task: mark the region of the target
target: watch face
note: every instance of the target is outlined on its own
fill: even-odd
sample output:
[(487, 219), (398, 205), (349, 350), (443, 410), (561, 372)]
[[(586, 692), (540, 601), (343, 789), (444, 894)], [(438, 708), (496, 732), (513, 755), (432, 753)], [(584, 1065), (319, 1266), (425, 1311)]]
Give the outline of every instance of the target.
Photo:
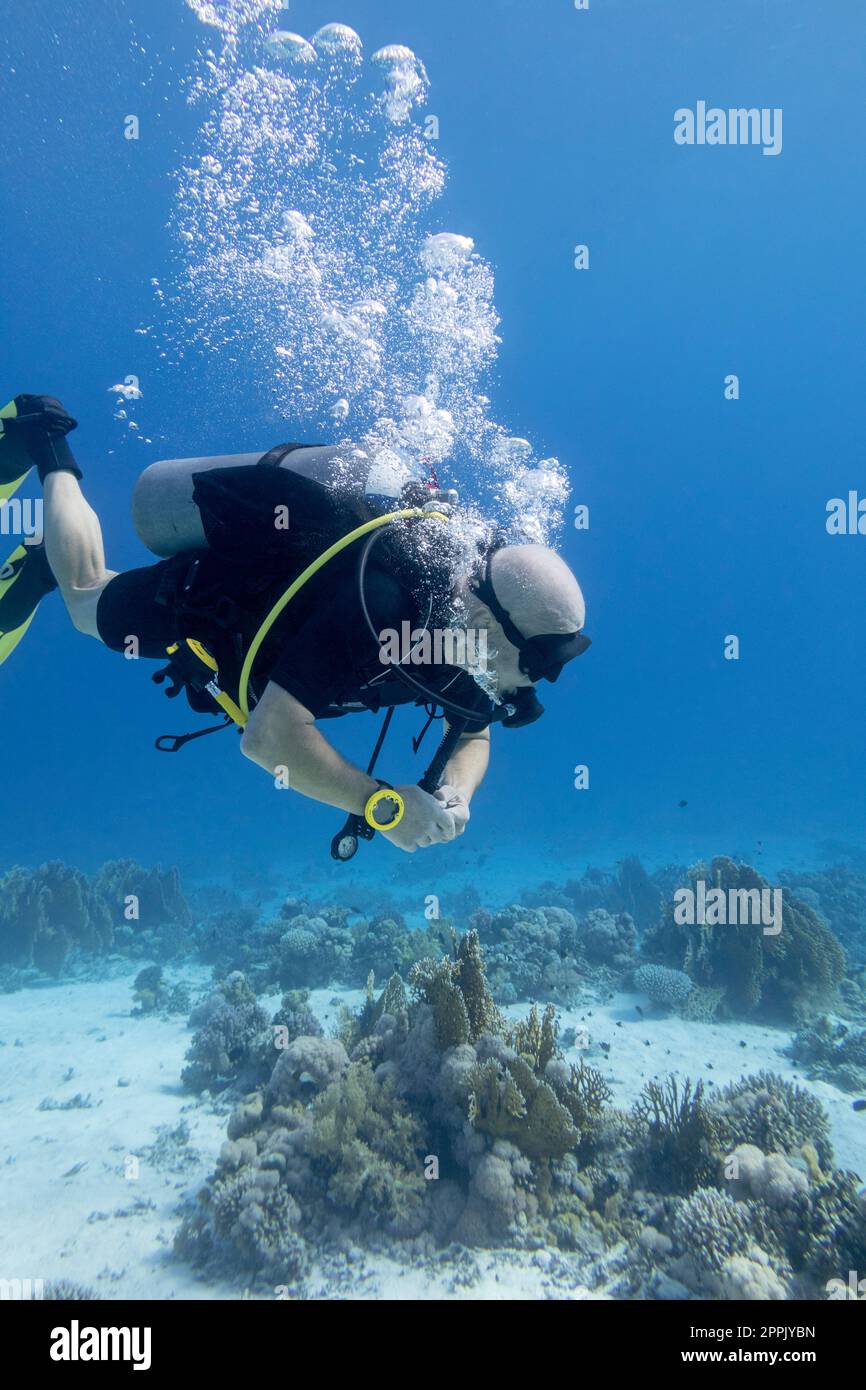
[(339, 841), (337, 847), (337, 853), (339, 858), (344, 861), (353, 857), (358, 848), (358, 839), (354, 836), (348, 835), (342, 837)]
[(372, 811), (373, 818), (380, 827), (385, 828), (389, 827), (394, 821), (398, 811), (398, 804), (394, 798), (388, 795), (384, 795), (377, 802)]

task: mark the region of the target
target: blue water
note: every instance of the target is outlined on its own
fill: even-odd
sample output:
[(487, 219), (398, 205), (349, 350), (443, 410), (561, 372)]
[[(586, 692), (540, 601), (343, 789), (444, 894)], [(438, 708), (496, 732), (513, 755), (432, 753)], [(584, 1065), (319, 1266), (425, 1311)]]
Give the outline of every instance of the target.
[[(592, 649), (545, 697), (546, 718), (529, 730), (494, 733), (492, 766), (463, 843), (416, 856), (412, 869), (425, 892), (445, 873), (527, 880), (636, 852), (653, 861), (729, 851), (807, 861), (825, 839), (863, 843), (864, 538), (826, 535), (826, 500), (862, 487), (863, 186), (859, 173), (866, 22), (861, 6), (742, 0), (711, 8), (605, 0), (580, 13), (566, 0), (535, 7), (501, 0), (406, 5), (405, 0), (293, 0), (287, 26), (306, 35), (333, 18), (355, 27), (369, 52), (387, 42), (406, 42), (426, 63), (450, 179), (433, 227), (468, 234), (495, 268), (502, 343), (489, 391), (498, 420), (566, 463), (573, 487), (561, 544), (586, 593)], [(193, 352), (188, 371), (162, 361), (158, 337), (134, 332), (155, 319), (152, 282), (171, 264), (172, 171), (185, 159), (199, 123), (180, 86), (204, 40), (202, 26), (180, 0), (89, 0), (87, 7), (30, 0), (3, 29), (0, 223), (4, 227), (0, 375), (6, 399), (21, 391), (57, 393), (82, 423), (73, 440), (115, 569), (148, 563), (128, 516), (135, 476), (157, 457), (269, 447), (284, 437), (326, 437), (327, 421), (273, 409), (240, 365), (230, 374), (228, 403)], [(167, 759), (151, 749), (156, 734), (187, 728), (185, 711), (165, 704), (145, 670), (76, 635), (56, 599), (46, 602), (25, 645), (0, 673), (4, 722), (2, 866), (60, 858), (89, 870), (113, 855), (176, 864), (191, 875), (275, 872), (283, 885), (326, 888), (348, 876), (409, 871), (386, 845), (368, 848), (352, 868), (332, 866), (326, 848), (340, 815), (276, 791), (222, 736)], [(770, 159), (754, 148), (681, 148), (673, 142), (673, 110), (699, 101), (784, 109), (784, 151)], [(146, 443), (121, 441), (108, 388), (131, 372), (142, 380)], [(402, 714), (382, 771), (396, 781), (421, 774), (408, 742), (418, 720)], [(362, 762), (375, 734), (374, 720), (358, 717), (333, 732), (340, 748)], [(575, 503), (591, 507), (588, 533), (567, 525)], [(591, 270), (573, 269), (574, 244), (590, 245)], [(740, 661), (722, 659), (726, 634), (740, 635)], [(575, 764), (590, 766), (590, 789), (573, 790)], [(726, 374), (740, 376), (741, 399), (724, 400)], [(141, 120), (139, 141), (122, 138), (128, 113)]]

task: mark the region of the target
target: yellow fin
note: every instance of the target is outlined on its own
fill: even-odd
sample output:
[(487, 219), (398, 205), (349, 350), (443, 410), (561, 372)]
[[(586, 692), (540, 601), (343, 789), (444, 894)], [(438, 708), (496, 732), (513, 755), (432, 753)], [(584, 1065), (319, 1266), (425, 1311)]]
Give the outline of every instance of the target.
[[(0, 569), (0, 603), (12, 589), (24, 573), (24, 563), (28, 557), (28, 547), (22, 543), (16, 546)], [(37, 597), (33, 607), (25, 619), (14, 629), (7, 631), (0, 630), (0, 666), (5, 662), (26, 634), (36, 612), (40, 601)]]
[(24, 623), (18, 628), (11, 632), (0, 634), (0, 666), (6, 661), (26, 634), (35, 616), (36, 610), (35, 608)]
[[(4, 444), (8, 450), (9, 445), (5, 438), (2, 426), (3, 419), (13, 419), (17, 417), (17, 408), (14, 398), (0, 409), (0, 469), (3, 464), (5, 451)], [(11, 497), (26, 478), (33, 465), (28, 461), (23, 471), (17, 478), (0, 483), (0, 502)]]

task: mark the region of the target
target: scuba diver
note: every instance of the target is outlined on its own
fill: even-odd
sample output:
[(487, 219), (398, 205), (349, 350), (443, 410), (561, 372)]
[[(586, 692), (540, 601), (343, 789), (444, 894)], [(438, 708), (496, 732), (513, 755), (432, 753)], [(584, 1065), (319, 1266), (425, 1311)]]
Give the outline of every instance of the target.
[[(43, 486), (44, 542), (19, 544), (0, 573), (0, 664), (26, 633), (42, 597), (58, 587), (74, 627), (128, 657), (169, 660), (153, 678), (173, 697), (183, 691), (195, 712), (223, 714), (218, 728), (237, 726), (244, 755), (298, 793), (347, 812), (346, 824), (331, 844), (333, 858), (344, 861), (377, 832), (406, 853), (452, 840), (466, 829), (472, 799), (488, 768), (490, 725), (518, 728), (541, 716), (536, 682), (557, 680), (565, 664), (586, 649), (584, 600), (576, 578), (557, 554), (539, 544), (509, 544), (487, 525), (457, 524), (456, 495), (417, 480), (394, 453), (371, 457), (358, 447), (282, 444), (267, 453), (162, 461), (145, 470), (134, 489), (133, 516), (138, 534), (159, 562), (123, 573), (107, 570), (99, 520), (80, 490), (82, 476), (66, 437), (78, 424), (55, 397), (20, 394), (0, 411), (0, 515), (33, 466)], [(428, 724), (443, 717), (445, 735), (420, 784), (385, 782), (372, 775), (395, 707), (410, 702), (425, 708)], [(321, 720), (363, 710), (384, 712), (384, 722), (366, 771), (345, 760), (320, 731)], [(210, 729), (156, 739), (159, 750), (175, 752)]]

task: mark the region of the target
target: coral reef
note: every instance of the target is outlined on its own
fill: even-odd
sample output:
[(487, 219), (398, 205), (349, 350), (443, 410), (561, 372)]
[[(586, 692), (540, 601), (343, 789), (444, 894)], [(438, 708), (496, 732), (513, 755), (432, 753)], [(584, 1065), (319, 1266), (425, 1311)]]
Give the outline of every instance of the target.
[(714, 1099), (711, 1110), (712, 1123), (717, 1135), (719, 1147), (729, 1151), (742, 1144), (750, 1144), (767, 1153), (791, 1154), (799, 1152), (805, 1144), (813, 1146), (822, 1167), (830, 1166), (833, 1156), (826, 1113), (818, 1100), (807, 1091), (773, 1073), (761, 1072), (731, 1084)]
[(180, 955), (190, 947), (193, 921), (189, 907), (181, 891), (179, 875), (176, 869), (164, 870), (159, 866), (147, 869), (134, 861), (126, 859), (106, 862), (94, 878), (93, 889), (108, 907), (115, 926), (114, 947), (132, 955), (166, 959)]
[(838, 863), (816, 871), (782, 871), (779, 876), (780, 883), (816, 912), (840, 940), (852, 961), (862, 966), (866, 963), (866, 870), (843, 863)]
[(740, 1301), (784, 1300), (787, 1296), (783, 1275), (784, 1265), (775, 1264), (770, 1254), (755, 1242), (753, 1233), (754, 1213), (751, 1205), (734, 1200), (729, 1194), (713, 1188), (700, 1188), (677, 1205), (672, 1225), (671, 1235), (676, 1273), (697, 1293), (703, 1296)]
[(353, 982), (361, 982), (371, 973), (379, 980), (393, 973), (405, 974), (415, 964), (435, 951), (449, 949), (451, 923), (441, 920), (429, 923), (425, 930), (408, 928), (400, 913), (384, 913), (356, 923), (351, 927)]
[(381, 979), (396, 971), (406, 973), (415, 962), (447, 948), (451, 929), (446, 921), (429, 922), (425, 928), (410, 928), (398, 912), (383, 913), (348, 924), (353, 911), (349, 906), (314, 905), (301, 898), (289, 898), (284, 901), (277, 918), (262, 922), (253, 908), (235, 906), (218, 912), (204, 923), (199, 934), (199, 954), (213, 965), (217, 979), (239, 969), (258, 991), (309, 989), (338, 984), (354, 987), (362, 986), (371, 973)]
[(393, 1081), (378, 1082), (367, 1059), (348, 1063), (341, 1078), (326, 1089), (313, 1108), (308, 1147), (312, 1178), (327, 1192), (327, 1200), (351, 1221), (359, 1218), (382, 1226), (394, 1236), (415, 1235), (424, 1225), (421, 1208), (426, 1187), (421, 1162), (425, 1148), (423, 1124), (395, 1094)]
[(140, 1014), (157, 1012), (164, 1014), (188, 1013), (190, 1009), (190, 990), (184, 985), (169, 986), (163, 976), (162, 966), (155, 965), (146, 968), (137, 974), (133, 987), (134, 1011)]
[(277, 1046), (286, 1046), (300, 1036), (317, 1036), (322, 1034), (323, 1030), (309, 1004), (309, 992), (305, 990), (291, 990), (284, 995), (279, 1008), (273, 1019), (273, 1024), (278, 1036)]
[[(678, 1194), (662, 1200), (643, 1194), (637, 1209), (642, 1225), (625, 1233), (630, 1241), (629, 1285), (638, 1296), (772, 1300), (826, 1297), (829, 1283), (840, 1271), (860, 1267), (866, 1254), (866, 1198), (855, 1175), (832, 1170), (827, 1116), (815, 1098), (772, 1074), (763, 1073), (733, 1085), (710, 1103), (697, 1098), (704, 1112), (700, 1146), (701, 1162), (688, 1172)], [(642, 1102), (636, 1109), (652, 1121), (658, 1111), (670, 1137), (677, 1108), (670, 1090), (667, 1104)], [(640, 1166), (640, 1139), (631, 1164), (633, 1176), (646, 1181), (646, 1170)], [(686, 1127), (678, 1142), (691, 1154), (696, 1148)]]
[(592, 964), (606, 965), (617, 971), (624, 971), (634, 964), (638, 946), (638, 935), (633, 917), (627, 912), (612, 913), (603, 908), (595, 908), (588, 912), (580, 930), (576, 943)]
[[(724, 990), (723, 1005), (728, 1014), (739, 1017), (754, 1015), (770, 1018), (799, 1019), (815, 1012), (832, 1000), (844, 973), (845, 955), (834, 935), (810, 907), (782, 889), (781, 930), (767, 932), (760, 923), (706, 920), (689, 925), (677, 921), (673, 904), (667, 909), (664, 921), (644, 938), (643, 953), (649, 962), (663, 964), (685, 972), (700, 987)], [(769, 891), (769, 884), (754, 869), (719, 856), (710, 865), (698, 864), (689, 871), (688, 887), (696, 897), (700, 883), (725, 894), (728, 902), (745, 901), (747, 896)]]
[(507, 1029), (491, 996), (477, 933), (471, 932), (456, 942), (454, 955), (417, 962), (410, 973), (411, 999), (398, 975), (393, 976), (377, 1001), (371, 994), (351, 1033), (351, 1056), (339, 1040), (300, 1036), (278, 1057), (269, 1080), (234, 1112), (219, 1167), (197, 1207), (185, 1220), (177, 1249), (200, 1263), (221, 1262), (291, 1279), (299, 1279), (304, 1264), (300, 1243), (337, 1239), (415, 1239), (473, 1244), (505, 1239), (530, 1239), (541, 1223), (555, 1221), (570, 1246), (575, 1240), (575, 1224), (586, 1226), (586, 1212), (568, 1163), (582, 1146), (588, 1152), (609, 1092), (589, 1066), (569, 1067), (558, 1057), (553, 1009)]
[(134, 958), (166, 959), (190, 949), (192, 918), (180, 892), (177, 873), (156, 868), (148, 870), (130, 860), (108, 862), (92, 880), (78, 870), (55, 860), (31, 870), (15, 866), (0, 878), (0, 965), (37, 969), (55, 977), (63, 972), (73, 955), (93, 956), (116, 950)]
[(344, 1072), (349, 1064), (349, 1055), (340, 1040), (317, 1036), (300, 1036), (281, 1051), (267, 1086), (267, 1097), (273, 1105), (287, 1106), (305, 1095), (309, 1096), (326, 1088)]
[(73, 949), (93, 954), (105, 951), (113, 944), (114, 934), (111, 914), (107, 904), (82, 873), (59, 862), (50, 862), (32, 870), (14, 867), (0, 879), (0, 962), (20, 966), (31, 966), (51, 975), (59, 975)]
[(627, 857), (614, 869), (588, 868), (580, 879), (570, 880), (560, 887), (546, 882), (523, 895), (527, 905), (554, 904), (569, 908), (577, 917), (584, 917), (596, 909), (602, 909), (614, 916), (628, 914), (641, 932), (655, 926), (659, 919), (664, 898), (681, 876), (681, 870), (667, 867), (648, 874), (637, 857)]
[(582, 922), (562, 906), (528, 906), (513, 904), (493, 912), (482, 910), (473, 914), (470, 925), (478, 934), (485, 951), (492, 993), (499, 1004), (508, 1004), (523, 999), (547, 1000), (564, 1005), (573, 1003), (587, 985), (611, 988), (636, 961), (638, 938), (633, 919), (626, 913), (612, 913), (603, 908), (592, 908)]
[[(472, 915), (470, 926), (477, 931), (485, 950), (493, 996), (502, 1004), (513, 1003), (520, 999), (548, 999), (561, 1003), (571, 1002), (578, 994), (582, 981), (580, 965), (573, 951), (573, 941), (577, 928), (574, 916), (563, 907), (531, 907), (512, 905), (492, 913), (483, 909)], [(563, 941), (564, 932), (570, 939)]]
[(852, 1093), (866, 1091), (866, 1029), (853, 1029), (840, 1022), (835, 1023), (825, 1015), (796, 1033), (787, 1051), (795, 1061), (806, 1065), (809, 1077), (826, 1081)]
[(187, 1054), (187, 1064), (181, 1075), (182, 1084), (191, 1091), (222, 1089), (231, 1083), (254, 1083), (274, 1061), (275, 1034), (267, 1015), (256, 1002), (256, 997), (241, 972), (234, 972), (190, 1014), (190, 1025), (197, 1030)]
[[(444, 956), (414, 963), (407, 988), (396, 972), (378, 996), (369, 982), (366, 1005), (330, 1040), (312, 1032), (294, 1035), (232, 1113), (218, 1167), (182, 1223), (176, 1250), (204, 1270), (281, 1283), (300, 1294), (314, 1254), (355, 1246), (433, 1256), (441, 1246), (510, 1246), (591, 1253), (624, 1248), (622, 1287), (636, 1297), (754, 1299), (820, 1297), (833, 1274), (865, 1263), (866, 1207), (852, 1175), (833, 1171), (826, 1113), (809, 1094), (768, 1072), (748, 1077), (708, 1100), (702, 1081), (652, 1079), (628, 1114), (613, 1109), (604, 1078), (586, 1063), (570, 1067), (560, 1054), (554, 1007), (506, 1023), (492, 997), (479, 935), (471, 930)], [(283, 1018), (301, 1016), (308, 1005), (302, 995), (283, 1000)]]
[(501, 1019), (487, 986), (486, 971), (477, 932), (471, 931), (458, 942), (454, 939), (455, 952), (453, 960), (446, 956), (437, 961), (428, 959), (418, 963), (410, 973), (410, 982), (417, 996), (432, 1008), (437, 1042), (442, 1051), (462, 1043), (476, 1042), (484, 1032), (495, 1033), (501, 1029)]
[(284, 904), (280, 914), (288, 924), (279, 940), (277, 973), (278, 983), (282, 989), (323, 987), (337, 980), (347, 980), (351, 974), (352, 938), (344, 925), (328, 921), (321, 915), (310, 915), (293, 902)]

